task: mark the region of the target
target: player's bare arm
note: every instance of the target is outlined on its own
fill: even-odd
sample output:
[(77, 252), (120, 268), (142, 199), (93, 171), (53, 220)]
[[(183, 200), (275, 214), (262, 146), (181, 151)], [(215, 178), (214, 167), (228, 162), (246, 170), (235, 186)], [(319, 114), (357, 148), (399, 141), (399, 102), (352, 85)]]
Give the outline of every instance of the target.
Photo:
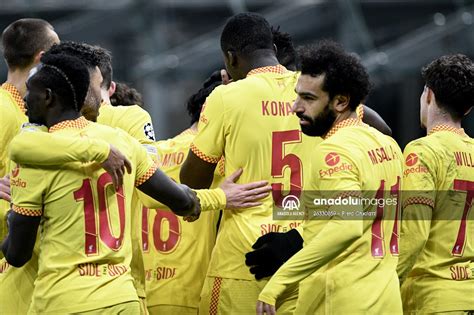
[(210, 187), (212, 183), (213, 179), (214, 171), (217, 164), (210, 163), (203, 160), (196, 155), (190, 150), (186, 160), (184, 162), (180, 172), (180, 179), (181, 183), (185, 184), (192, 188), (197, 189), (206, 189)]
[(156, 170), (154, 174), (145, 182), (139, 186), (137, 188), (154, 199), (160, 201), (176, 214), (182, 216), (198, 215), (200, 211), (200, 206), (194, 192), (188, 187), (184, 185), (176, 183), (167, 176), (161, 170)]
[(9, 215), (9, 234), (3, 242), (1, 248), (8, 263), (15, 267), (20, 267), (27, 263), (31, 259), (39, 225), (40, 224), (41, 216), (28, 216), (12, 211)]

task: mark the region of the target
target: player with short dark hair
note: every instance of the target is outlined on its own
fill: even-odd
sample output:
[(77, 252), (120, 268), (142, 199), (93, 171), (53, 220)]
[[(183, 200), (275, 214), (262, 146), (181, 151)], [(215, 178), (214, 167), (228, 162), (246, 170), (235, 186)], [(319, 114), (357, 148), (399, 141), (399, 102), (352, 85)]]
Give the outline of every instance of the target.
[(131, 87), (125, 83), (121, 82), (115, 82), (115, 89), (114, 93), (110, 97), (110, 102), (112, 106), (126, 106), (137, 105), (143, 107), (144, 105), (142, 96), (136, 89)]
[(6, 62), (10, 70), (24, 69), (30, 67), (35, 64), (35, 59), (40, 52), (45, 51), (54, 44), (58, 42), (59, 39), (52, 25), (46, 21), (41, 19), (25, 18), (16, 21), (10, 24), (2, 33), (2, 51)]
[[(298, 226), (299, 222), (274, 220), (272, 215), (273, 199), (281, 204), (284, 185), (296, 195), (302, 189), (304, 161), (309, 159), (311, 148), (315, 146), (318, 140), (303, 136), (299, 129), (297, 117), (291, 112), (291, 105), (296, 96), (294, 92), (297, 74), (288, 70), (277, 61), (270, 24), (260, 15), (253, 13), (242, 13), (229, 18), (221, 34), (221, 46), (227, 70), (234, 82), (216, 87), (207, 99), (199, 119), (198, 132), (191, 145), (191, 149), (181, 169), (180, 180), (196, 188), (206, 188), (211, 185), (216, 167), (225, 153), (225, 174), (229, 175), (239, 168), (245, 169), (238, 182), (245, 183), (263, 179), (273, 183), (273, 198), (265, 198), (262, 205), (239, 211), (224, 211), (221, 227), (215, 245), (201, 296), (200, 313), (238, 313), (247, 314), (255, 311), (254, 304), (265, 281), (257, 281), (242, 262), (245, 253), (249, 251), (257, 238), (273, 229), (285, 231)], [(283, 156), (291, 156), (291, 169), (285, 177)], [(293, 307), (296, 295), (291, 291), (285, 304), (290, 312)]]
[[(10, 207), (10, 188), (9, 173), (10, 163), (8, 156), (10, 142), (19, 131), (22, 124), (28, 121), (25, 113), (24, 98), (26, 91), (25, 83), (31, 69), (39, 63), (41, 55), (55, 43), (59, 42), (58, 36), (54, 30), (53, 26), (43, 19), (27, 19), (16, 20), (4, 29), (1, 40), (2, 50), (8, 69), (7, 80), (0, 87), (0, 191), (0, 205), (0, 239), (4, 238), (7, 232), (6, 221), (6, 214)], [(11, 267), (3, 258), (0, 262), (0, 291), (4, 293), (0, 294), (0, 303), (3, 313), (26, 313), (29, 306), (30, 300), (27, 296), (32, 292), (34, 279), (31, 275), (30, 266), (26, 266), (20, 270)], [(4, 255), (0, 253), (0, 259)]]
[(400, 256), (398, 272), (400, 278), (404, 312), (409, 313), (453, 313), (466, 314), (474, 311), (474, 279), (471, 275), (474, 256), (472, 203), (474, 195), (474, 171), (472, 161), (474, 149), (474, 140), (465, 133), (461, 126), (462, 120), (471, 110), (474, 105), (474, 62), (465, 55), (456, 54), (443, 56), (434, 60), (422, 69), (422, 75), (425, 85), (420, 98), (420, 112), (421, 126), (427, 130), (427, 136), (410, 142), (405, 148), (404, 153), (405, 160), (404, 179), (402, 183), (403, 193)]
[[(358, 59), (346, 52), (337, 43), (325, 41), (316, 46), (309, 46), (301, 50), (301, 75), (296, 86), (297, 97), (293, 109), (299, 118), (302, 132), (311, 136), (323, 137), (323, 141), (314, 148), (309, 174), (305, 183), (307, 200), (303, 230), (304, 247), (279, 268), (259, 295), (256, 314), (275, 314), (280, 296), (296, 285), (300, 288), (295, 314), (316, 314), (328, 312), (337, 314), (392, 313), (397, 314), (402, 312), (396, 268), (398, 257), (398, 207), (396, 201), (382, 207), (360, 202), (364, 199), (383, 199), (398, 194), (402, 172), (402, 153), (396, 142), (363, 122), (357, 117), (356, 108), (365, 98), (369, 90), (368, 74)], [(354, 203), (329, 203), (325, 206), (317, 206), (316, 199), (359, 201)], [(339, 78), (346, 80), (337, 85)]]
[(288, 69), (293, 71), (297, 71), (297, 55), (296, 50), (293, 45), (292, 39), (290, 34), (282, 31), (280, 31), (280, 26), (271, 28), (273, 37), (273, 42), (276, 47), (276, 56), (280, 63)]

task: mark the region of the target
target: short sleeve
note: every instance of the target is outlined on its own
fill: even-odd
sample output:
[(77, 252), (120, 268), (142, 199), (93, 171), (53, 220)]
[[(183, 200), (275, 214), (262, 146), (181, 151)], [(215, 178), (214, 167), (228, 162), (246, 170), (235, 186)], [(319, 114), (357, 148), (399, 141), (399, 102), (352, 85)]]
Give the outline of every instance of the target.
[(436, 168), (435, 155), (429, 147), (419, 142), (412, 142), (407, 145), (404, 151), (404, 161), (405, 159), (402, 186), (402, 209), (412, 204), (422, 204), (434, 208), (436, 186), (435, 188)]
[(148, 153), (146, 148), (140, 144), (137, 140), (127, 135), (130, 142), (130, 146), (133, 151), (135, 161), (136, 165), (135, 182), (135, 186), (139, 186), (148, 180), (155, 172), (158, 168), (157, 164), (151, 157)]
[(198, 128), (198, 134), (191, 145), (191, 149), (194, 154), (203, 160), (210, 163), (217, 164), (223, 155), (225, 144), (225, 110), (221, 95), (219, 90), (215, 90), (206, 100), (201, 113)]
[(136, 105), (130, 107), (131, 111), (127, 118), (121, 121), (126, 122), (126, 127), (129, 134), (143, 144), (149, 144), (154, 142), (156, 138), (151, 117), (147, 111), (140, 107)]
[[(47, 132), (47, 128), (43, 126), (37, 126), (30, 124), (24, 124), (21, 131), (12, 141), (10, 147), (10, 159), (21, 164), (46, 165), (60, 165), (65, 163), (78, 161), (83, 162), (88, 162), (93, 161), (101, 163), (107, 159), (110, 151), (110, 145), (106, 142), (100, 139), (94, 139), (87, 136), (76, 137)], [(56, 149), (51, 150), (52, 146)]]
[(10, 175), (11, 195), (12, 197), (13, 211), (26, 216), (41, 216), (43, 209), (43, 196), (45, 189), (44, 170), (37, 168), (24, 167), (17, 164), (12, 164), (12, 170)]

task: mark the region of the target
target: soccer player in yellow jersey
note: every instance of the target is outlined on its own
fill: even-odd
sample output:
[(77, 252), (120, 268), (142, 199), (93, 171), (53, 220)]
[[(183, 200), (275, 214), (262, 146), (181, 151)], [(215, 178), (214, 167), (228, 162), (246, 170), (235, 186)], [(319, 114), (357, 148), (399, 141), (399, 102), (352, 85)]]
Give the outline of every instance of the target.
[[(2, 33), (2, 52), (8, 68), (7, 80), (0, 88), (0, 124), (1, 128), (0, 137), (0, 240), (4, 238), (7, 232), (5, 215), (10, 208), (10, 187), (8, 174), (10, 163), (8, 157), (8, 148), (11, 140), (19, 131), (22, 124), (27, 121), (23, 99), (26, 92), (25, 82), (31, 69), (38, 64), (41, 55), (55, 43), (60, 41), (54, 29), (47, 21), (39, 19), (20, 19), (10, 24)], [(29, 299), (23, 299), (23, 293), (32, 291), (34, 276), (29, 272), (21, 273), (15, 281), (10, 281), (6, 277), (7, 272), (11, 272), (13, 268), (2, 258), (0, 264), (0, 299), (1, 311), (8, 313), (18, 312), (26, 313), (29, 303)], [(0, 258), (4, 256), (1, 252)], [(25, 265), (25, 269), (30, 268)]]
[(31, 258), (38, 228), (41, 221), (41, 251), (39, 255), (39, 267), (30, 313), (89, 312), (115, 314), (121, 312), (136, 315), (139, 311), (138, 299), (130, 271), (131, 248), (130, 225), (131, 206), (130, 201), (134, 185), (144, 192), (182, 214), (199, 214), (199, 204), (193, 192), (184, 186), (175, 183), (156, 169), (154, 163), (137, 141), (116, 129), (91, 123), (81, 117), (79, 111), (86, 95), (89, 84), (89, 74), (83, 63), (78, 59), (65, 55), (50, 55), (42, 57), (42, 66), (28, 81), (27, 112), (30, 122), (44, 124), (53, 132), (85, 137), (96, 137), (109, 140), (123, 151), (132, 162), (131, 175), (125, 175), (123, 187), (114, 188), (111, 177), (94, 164), (72, 163), (48, 170), (20, 165), (11, 174), (17, 184), (12, 184), (13, 213), (10, 219), (10, 233), (2, 245), (2, 250), (10, 264), (19, 267)]
[[(198, 133), (193, 141), (189, 154), (181, 169), (180, 180), (194, 188), (208, 188), (211, 184), (218, 161), (225, 155), (225, 174), (229, 175), (241, 167), (245, 170), (238, 182), (245, 183), (263, 179), (272, 183), (274, 197), (264, 199), (262, 205), (241, 211), (224, 211), (222, 221), (201, 296), (200, 314), (239, 313), (246, 314), (254, 312), (254, 304), (266, 281), (256, 281), (245, 265), (245, 255), (258, 237), (271, 231), (287, 231), (298, 226), (299, 221), (277, 221), (272, 218), (273, 200), (281, 204), (284, 190), (298, 195), (303, 187), (304, 161), (309, 160), (310, 148), (316, 145), (318, 139), (304, 136), (299, 129), (298, 119), (290, 110), (295, 97), (294, 88), (298, 75), (280, 65), (275, 55), (270, 25), (262, 16), (252, 13), (242, 13), (230, 18), (221, 34), (221, 47), (225, 57), (226, 67), (234, 82), (217, 87), (207, 99), (201, 114), (198, 126)], [(294, 294), (289, 296), (289, 300), (297, 298)]]
[[(143, 144), (154, 142), (154, 134), (150, 115), (145, 110), (138, 106), (127, 106), (111, 107), (109, 96), (114, 92), (115, 84), (112, 80), (112, 65), (110, 52), (98, 46), (92, 46), (84, 43), (68, 42), (64, 42), (52, 47), (46, 54), (68, 54), (79, 58), (87, 65), (91, 78), (91, 83), (88, 96), (82, 112), (85, 118), (108, 126), (120, 128)], [(146, 313), (145, 292), (145, 275), (143, 263), (142, 253), (140, 249), (140, 234), (139, 225), (141, 205), (135, 193), (132, 198), (132, 207), (137, 210), (134, 211), (131, 218), (132, 222), (132, 246), (134, 254), (132, 260), (132, 274), (135, 280), (135, 285), (142, 304), (142, 314)]]
[[(300, 289), (295, 314), (366, 314), (401, 313), (401, 302), (396, 271), (398, 258), (397, 205), (402, 173), (402, 153), (394, 140), (363, 123), (355, 113), (356, 106), (367, 96), (369, 88), (368, 74), (360, 62), (333, 42), (322, 42), (316, 47), (307, 47), (300, 52), (302, 71), (296, 89), (298, 96), (293, 109), (300, 119), (301, 131), (310, 136), (321, 136), (325, 139), (314, 148), (310, 171), (310, 181), (305, 187), (327, 198), (359, 200), (354, 207), (334, 205), (318, 208), (314, 206), (307, 209), (307, 217), (303, 225), (304, 247), (284, 264), (269, 281), (258, 297), (257, 313), (275, 314), (275, 308), (285, 291), (298, 284)], [(378, 207), (361, 203), (363, 198), (372, 199), (376, 198)], [(329, 213), (327, 219), (318, 219), (319, 209)]]
[[(220, 212), (202, 212), (200, 219), (188, 225), (180, 218), (168, 211), (158, 210), (154, 211), (144, 208), (142, 220), (142, 242), (147, 279), (147, 306), (150, 314), (198, 314), (198, 310), (201, 290), (205, 279), (211, 253), (216, 238), (218, 221)], [(197, 132), (197, 125), (202, 107), (206, 98), (216, 86), (221, 84), (220, 74), (215, 73), (205, 82), (203, 87), (187, 101), (187, 110), (191, 117), (191, 127), (171, 139), (156, 142), (156, 147), (160, 162), (160, 169), (173, 179), (179, 181), (179, 172), (189, 150), (191, 144)], [(222, 169), (218, 167), (211, 187), (216, 187), (223, 177), (218, 174)]]
[(403, 213), (401, 229), (400, 258), (398, 269), (400, 279), (404, 313), (411, 314), (441, 313), (446, 314), (466, 314), (474, 311), (474, 215), (472, 208), (474, 193), (474, 140), (465, 133), (461, 126), (462, 118), (469, 113), (474, 103), (474, 62), (467, 57), (459, 54), (440, 57), (422, 69), (422, 75), (425, 85), (420, 101), (420, 116), (422, 126), (427, 129), (428, 135), (409, 143), (404, 150), (405, 163), (403, 183)]
[[(8, 173), (9, 162), (7, 157), (8, 153), (8, 145), (11, 140), (18, 132), (22, 123), (27, 122), (24, 105), (23, 98), (26, 92), (25, 82), (31, 69), (39, 63), (39, 59), (44, 51), (48, 50), (53, 44), (59, 42), (59, 39), (53, 28), (47, 21), (39, 19), (20, 19), (10, 24), (2, 33), (2, 47), (3, 55), (8, 67), (7, 81), (0, 87), (0, 124), (2, 131), (0, 134), (0, 177), (5, 177)], [(0, 200), (0, 238), (5, 237), (5, 214), (9, 207), (8, 181), (3, 181), (0, 190), (4, 192), (3, 197), (7, 202)]]

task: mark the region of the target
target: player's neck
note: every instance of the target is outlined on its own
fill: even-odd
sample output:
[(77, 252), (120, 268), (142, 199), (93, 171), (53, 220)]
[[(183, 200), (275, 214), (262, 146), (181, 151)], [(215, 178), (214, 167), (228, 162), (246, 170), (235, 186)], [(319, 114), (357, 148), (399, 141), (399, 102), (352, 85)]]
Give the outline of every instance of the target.
[(8, 71), (6, 83), (12, 84), (12, 85), (16, 87), (22, 97), (26, 96), (26, 85), (25, 83), (29, 75), (30, 69), (31, 68), (26, 68), (28, 69), (16, 70)]
[(276, 56), (266, 54), (262, 55), (257, 54), (250, 58), (247, 64), (247, 69), (248, 69), (247, 73), (254, 69), (271, 66), (275, 66), (279, 64), (278, 60), (277, 60)]
[(357, 117), (357, 113), (354, 111), (348, 110), (342, 113), (338, 114), (333, 124), (333, 127), (339, 123), (347, 119), (356, 119)]
[(197, 132), (198, 130), (198, 122), (196, 122), (192, 124), (189, 129), (190, 129)]
[(461, 128), (461, 120), (457, 121), (453, 120), (449, 114), (446, 113), (444, 114), (433, 115), (427, 119), (427, 124), (426, 129), (427, 127), (427, 133), (428, 133), (435, 127), (439, 125), (444, 125), (456, 128)]
[(53, 113), (47, 117), (46, 118), (46, 126), (49, 128), (61, 122), (68, 120), (74, 120), (80, 117), (82, 115), (81, 114), (73, 110), (69, 110), (71, 111), (64, 111), (60, 113)]

